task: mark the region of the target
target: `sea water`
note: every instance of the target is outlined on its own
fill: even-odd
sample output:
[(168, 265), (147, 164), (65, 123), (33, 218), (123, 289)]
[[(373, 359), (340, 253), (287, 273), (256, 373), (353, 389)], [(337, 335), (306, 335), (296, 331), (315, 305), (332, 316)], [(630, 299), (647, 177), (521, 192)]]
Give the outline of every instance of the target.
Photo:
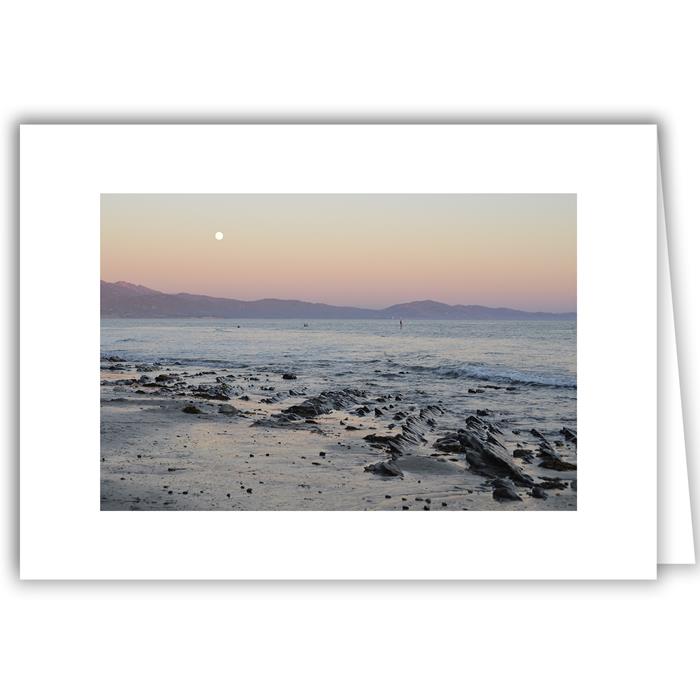
[(576, 426), (576, 321), (460, 321), (420, 320), (399, 322), (394, 320), (313, 320), (147, 319), (103, 319), (101, 323), (101, 354), (116, 355), (127, 361), (159, 362), (199, 368), (208, 367), (255, 370), (278, 382), (283, 372), (293, 372), (310, 392), (342, 388), (360, 388), (376, 394), (399, 392), (420, 405), (437, 402), (457, 416), (479, 407), (494, 411), (516, 424), (538, 422), (544, 427)]

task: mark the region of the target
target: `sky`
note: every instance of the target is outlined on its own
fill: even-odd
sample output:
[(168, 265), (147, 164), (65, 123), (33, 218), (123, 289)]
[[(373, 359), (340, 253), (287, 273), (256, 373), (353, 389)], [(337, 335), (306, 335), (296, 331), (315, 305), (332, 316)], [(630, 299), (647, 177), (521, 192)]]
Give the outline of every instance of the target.
[(123, 280), (165, 292), (185, 292), (240, 299), (281, 298), (374, 308), (429, 298), (449, 304), (476, 304), (546, 311), (576, 311), (576, 194), (103, 194), (101, 198), (101, 279), (111, 282)]

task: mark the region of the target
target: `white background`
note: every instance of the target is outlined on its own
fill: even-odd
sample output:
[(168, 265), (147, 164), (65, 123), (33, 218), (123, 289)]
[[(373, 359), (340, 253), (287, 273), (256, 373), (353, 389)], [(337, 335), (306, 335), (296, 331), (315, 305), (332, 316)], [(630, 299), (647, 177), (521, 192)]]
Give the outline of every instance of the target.
[[(699, 232), (700, 118), (695, 70), (700, 58), (696, 21), (688, 2), (484, 3), (355, 3), (197, 3), (190, 6), (122, 2), (109, 8), (95, 3), (17, 3), (3, 14), (0, 63), (4, 163), (2, 188), (6, 228), (5, 308), (11, 330), (16, 326), (16, 189), (17, 121), (31, 119), (142, 119), (323, 118), (498, 120), (659, 120), (680, 350), (692, 494), (697, 502), (696, 472), (700, 369), (690, 358), (700, 355), (700, 321), (697, 316)], [(17, 580), (16, 336), (13, 329), (5, 341), (4, 426), (8, 442), (2, 599), (3, 682), (12, 697), (178, 697), (361, 696), (423, 697), (448, 693), (487, 697), (697, 697), (696, 665), (700, 616), (697, 568), (661, 569), (659, 582), (631, 584), (484, 583), (462, 584), (20, 584)], [(37, 398), (37, 430), (61, 405), (48, 391)], [(47, 383), (53, 338), (47, 342)]]

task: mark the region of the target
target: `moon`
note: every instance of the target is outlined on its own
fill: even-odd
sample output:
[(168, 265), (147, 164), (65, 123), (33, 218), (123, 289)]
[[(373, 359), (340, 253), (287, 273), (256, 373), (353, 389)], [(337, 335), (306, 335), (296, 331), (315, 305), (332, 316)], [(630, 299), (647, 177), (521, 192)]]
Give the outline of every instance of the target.
[(224, 236), (224, 235), (221, 231), (217, 231), (214, 235), (215, 239), (218, 241), (219, 241), (223, 240)]

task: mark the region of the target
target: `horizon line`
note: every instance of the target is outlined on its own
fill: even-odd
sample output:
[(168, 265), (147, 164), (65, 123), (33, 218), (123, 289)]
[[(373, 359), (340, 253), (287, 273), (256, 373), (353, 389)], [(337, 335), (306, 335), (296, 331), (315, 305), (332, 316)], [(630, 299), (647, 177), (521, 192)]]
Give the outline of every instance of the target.
[(387, 306), (374, 308), (349, 304), (334, 304), (326, 302), (312, 301), (292, 298), (272, 297), (263, 297), (255, 299), (244, 299), (233, 297), (224, 297), (207, 294), (181, 291), (177, 292), (165, 292), (137, 283), (130, 282), (126, 280), (119, 280), (112, 282), (100, 278), (101, 283), (116, 285), (122, 284), (134, 287), (141, 287), (155, 293), (173, 296), (184, 295), (196, 296), (235, 302), (251, 303), (269, 301), (292, 302), (349, 309), (356, 309), (379, 312), (388, 310), (393, 307), (427, 302), (446, 306), (451, 308), (460, 307), (484, 308), (494, 310), (505, 310), (531, 314), (545, 314), (556, 315), (577, 314), (577, 309), (564, 311), (549, 311), (537, 310), (533, 311), (507, 306), (490, 306), (483, 304), (468, 304), (462, 303), (452, 304), (428, 298), (394, 303)]

